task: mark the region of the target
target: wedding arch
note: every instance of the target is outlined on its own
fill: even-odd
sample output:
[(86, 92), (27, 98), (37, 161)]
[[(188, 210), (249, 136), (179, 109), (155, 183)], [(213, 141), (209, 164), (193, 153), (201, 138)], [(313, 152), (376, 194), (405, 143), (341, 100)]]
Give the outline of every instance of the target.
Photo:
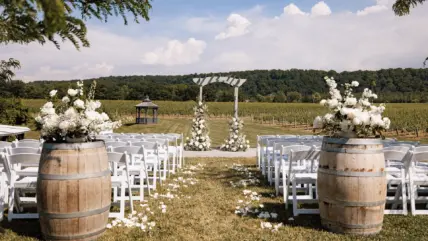
[(234, 89), (234, 117), (238, 119), (238, 97), (239, 87), (243, 85), (246, 81), (246, 79), (238, 79), (231, 77), (224, 77), (212, 76), (214, 77), (197, 78), (193, 78), (193, 82), (199, 85), (200, 89), (199, 96), (199, 100), (202, 100), (203, 88), (205, 86), (211, 83), (217, 83), (215, 82), (225, 83), (230, 85), (235, 88)]

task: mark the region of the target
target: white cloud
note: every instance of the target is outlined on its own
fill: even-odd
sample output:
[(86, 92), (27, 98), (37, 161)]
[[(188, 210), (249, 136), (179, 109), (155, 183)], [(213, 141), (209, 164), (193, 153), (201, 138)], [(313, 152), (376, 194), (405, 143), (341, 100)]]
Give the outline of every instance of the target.
[(228, 26), (226, 30), (227, 31), (222, 32), (216, 36), (215, 37), (216, 40), (222, 40), (230, 38), (235, 37), (241, 36), (246, 34), (250, 31), (248, 29), (251, 24), (251, 22), (246, 18), (238, 14), (232, 14), (227, 18)]
[(290, 4), (285, 7), (284, 8), (284, 14), (289, 15), (306, 15), (308, 14), (300, 10), (300, 8), (299, 8), (294, 4), (292, 3)]
[(147, 52), (144, 56), (142, 60), (142, 64), (153, 65), (163, 65), (167, 66), (180, 65), (185, 65), (195, 63), (199, 61), (201, 55), (204, 51), (206, 47), (206, 42), (192, 38), (191, 38), (187, 40), (189, 41), (183, 43), (178, 40), (172, 40), (168, 42), (166, 47), (162, 47), (158, 48), (151, 52)]
[(314, 5), (311, 10), (311, 15), (314, 16), (327, 16), (331, 14), (332, 13), (330, 7), (323, 1), (321, 1)]

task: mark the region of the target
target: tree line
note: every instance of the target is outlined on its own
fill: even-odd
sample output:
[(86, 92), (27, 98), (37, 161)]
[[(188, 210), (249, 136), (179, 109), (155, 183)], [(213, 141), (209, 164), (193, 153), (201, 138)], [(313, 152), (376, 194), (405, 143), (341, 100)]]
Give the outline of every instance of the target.
[[(377, 102), (396, 103), (428, 103), (428, 69), (384, 69), (376, 71), (362, 71), (344, 72), (313, 70), (304, 70), (292, 69), (290, 70), (259, 70), (223, 73), (157, 76), (114, 76), (97, 78), (97, 84), (96, 99), (125, 100), (137, 100), (142, 99), (147, 95), (153, 100), (163, 100), (184, 101), (195, 100), (198, 95), (199, 87), (191, 80), (196, 77), (219, 76), (232, 76), (236, 78), (244, 78), (248, 81), (240, 87), (239, 101), (266, 102), (317, 102), (328, 95), (328, 89), (323, 79), (325, 75), (333, 77), (341, 84), (355, 80), (360, 82), (360, 86), (356, 88), (356, 92), (362, 92), (364, 88), (369, 88), (379, 94)], [(48, 91), (52, 89), (57, 89), (60, 95), (65, 94), (66, 90), (71, 86), (73, 81), (38, 81), (26, 83), (19, 81), (4, 81), (0, 80), (0, 96), (9, 97), (36, 99), (47, 97)], [(214, 83), (204, 87), (204, 100), (222, 102), (233, 101), (233, 87), (223, 83)], [(83, 81), (89, 85), (93, 79)]]

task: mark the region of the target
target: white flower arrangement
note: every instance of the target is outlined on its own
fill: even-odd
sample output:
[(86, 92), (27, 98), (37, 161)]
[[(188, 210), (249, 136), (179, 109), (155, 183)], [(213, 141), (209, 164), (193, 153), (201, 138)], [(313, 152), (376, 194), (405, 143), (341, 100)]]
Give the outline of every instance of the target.
[(207, 105), (201, 102), (198, 102), (197, 106), (194, 107), (194, 111), (195, 117), (192, 121), (193, 121), (191, 133), (191, 138), (187, 137), (186, 142), (184, 145), (185, 150), (194, 151), (207, 151), (211, 149), (211, 142), (207, 125), (205, 119), (205, 115), (207, 112)]
[(229, 135), (228, 139), (225, 139), (225, 143), (220, 147), (221, 150), (226, 151), (238, 152), (239, 151), (246, 151), (249, 147), (250, 149), (249, 140), (246, 140), (246, 136), (239, 132), (241, 132), (242, 131), (244, 124), (243, 120), (241, 120), (238, 118), (233, 118), (229, 123), (230, 126), (229, 131)]
[(35, 119), (41, 132), (42, 138), (48, 141), (65, 142), (68, 138), (81, 139), (84, 141), (89, 141), (93, 140), (93, 136), (105, 130), (112, 130), (120, 127), (121, 123), (111, 121), (108, 115), (103, 112), (101, 113), (97, 111), (101, 106), (101, 102), (93, 100), (96, 82), (93, 82), (87, 98), (83, 97), (83, 82), (78, 80), (76, 89), (68, 89), (67, 94), (60, 101), (57, 97), (57, 90), (53, 90), (49, 92), (50, 100), (40, 109), (40, 113)]
[(352, 81), (351, 84), (347, 83), (344, 86), (344, 97), (337, 88), (337, 84), (333, 78), (325, 77), (325, 80), (329, 88), (330, 99), (320, 101), (320, 104), (329, 108), (330, 112), (323, 116), (317, 116), (314, 121), (313, 125), (314, 129), (321, 129), (328, 135), (334, 137), (350, 137), (365, 138), (370, 136), (381, 137), (383, 138), (383, 132), (389, 129), (391, 122), (389, 118), (385, 117), (382, 118), (382, 114), (385, 110), (385, 105), (381, 104), (378, 106), (373, 105), (370, 101), (377, 98), (377, 95), (370, 90), (366, 88), (359, 99), (355, 98), (352, 92), (352, 87), (358, 87), (359, 83), (356, 81)]

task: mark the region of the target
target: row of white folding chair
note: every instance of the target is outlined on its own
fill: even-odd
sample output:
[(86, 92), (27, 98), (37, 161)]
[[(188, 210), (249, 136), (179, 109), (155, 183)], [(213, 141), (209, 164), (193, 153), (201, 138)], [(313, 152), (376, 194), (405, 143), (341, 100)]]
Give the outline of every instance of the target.
[(289, 142), (297, 141), (297, 138), (294, 136), (283, 136), (279, 137), (274, 137), (262, 138), (261, 141), (261, 155), (260, 168), (262, 172), (262, 175), (266, 176), (267, 170), (267, 161), (269, 158), (270, 154), (273, 150), (273, 146), (272, 146), (274, 141), (291, 141)]
[[(315, 147), (295, 147), (291, 149), (288, 147), (284, 147), (282, 151), (283, 153), (289, 151), (288, 163), (285, 159), (281, 159), (282, 165), (283, 180), (282, 178), (285, 208), (288, 209), (288, 201), (290, 201), (289, 194), (289, 189), (291, 185), (292, 196), (291, 198), (293, 209), (293, 216), (297, 216), (300, 214), (319, 214), (319, 209), (311, 209), (299, 208), (302, 203), (310, 204), (317, 203), (316, 188), (317, 175), (315, 167), (320, 155), (320, 150)], [(304, 193), (302, 194), (297, 192), (298, 186), (303, 185), (304, 189)]]
[[(267, 153), (266, 162), (265, 160), (266, 165), (265, 170), (266, 168), (267, 176), (268, 180), (271, 185), (273, 184), (275, 179), (275, 175), (278, 171), (280, 167), (280, 163), (279, 159), (277, 158), (280, 158), (280, 152), (283, 145), (298, 145), (317, 146), (321, 146), (321, 142), (320, 141), (312, 140), (307, 140), (299, 139), (290, 138), (286, 139), (280, 139), (268, 140), (267, 143), (268, 147), (272, 146), (272, 151), (268, 151)], [(279, 161), (279, 164), (274, 162)]]
[(266, 139), (271, 138), (294, 138), (297, 136), (293, 135), (259, 135), (261, 136), (257, 136), (257, 149), (256, 147), (257, 154), (257, 158), (258, 166), (261, 170), (262, 163), (265, 156), (266, 148), (265, 150), (266, 143)]
[(169, 152), (174, 155), (175, 155), (177, 160), (174, 160), (174, 163), (178, 163), (177, 164), (180, 169), (183, 165), (184, 158), (183, 155), (184, 147), (183, 149), (184, 141), (183, 134), (171, 133), (164, 134), (162, 133), (148, 133), (144, 134), (134, 133), (120, 133), (122, 134), (99, 135), (96, 136), (96, 139), (101, 139), (107, 141), (114, 139), (118, 139), (122, 141), (135, 141), (132, 139), (140, 139), (155, 138), (168, 139), (175, 144), (174, 147), (171, 147)]
[[(158, 144), (158, 148), (159, 154), (161, 157), (168, 156), (168, 157), (165, 164), (167, 167), (164, 171), (169, 174), (171, 173), (175, 173), (176, 172), (176, 168), (179, 168), (180, 164), (177, 164), (178, 158), (176, 157), (180, 154), (177, 153), (177, 149), (169, 146), (169, 139), (167, 138), (146, 138), (144, 139), (119, 139), (118, 141), (106, 142), (106, 147), (132, 146), (140, 146), (143, 144), (141, 143), (150, 142), (156, 143)], [(172, 162), (170, 164), (169, 157), (171, 157)], [(161, 178), (165, 179), (167, 175), (161, 177)], [(162, 158), (162, 162), (163, 160), (165, 158)]]
[[(37, 171), (40, 159), (40, 154), (32, 154), (28, 153), (22, 154), (9, 154), (2, 152), (4, 153), (0, 153), (0, 163), (5, 167), (0, 178), (0, 213), (1, 211), (0, 221), (3, 217), (3, 210), (6, 203), (8, 206), (8, 220), (17, 219), (31, 219), (38, 218), (38, 213), (21, 213), (24, 206), (36, 206), (36, 197), (23, 197), (19, 193), (33, 193), (33, 196), (35, 195), (38, 171)], [(119, 213), (110, 212), (110, 217), (124, 218), (124, 213), (125, 207), (124, 203), (125, 199), (125, 188), (128, 187), (128, 193), (132, 193), (129, 184), (129, 171), (127, 165), (127, 153), (120, 153), (120, 158), (116, 152), (116, 154), (108, 153), (109, 161), (121, 165), (125, 165), (125, 173), (119, 173), (119, 175), (112, 176), (112, 188), (121, 188), (120, 209)], [(131, 211), (133, 210), (132, 201), (131, 203)], [(118, 174), (117, 169), (114, 173)]]

